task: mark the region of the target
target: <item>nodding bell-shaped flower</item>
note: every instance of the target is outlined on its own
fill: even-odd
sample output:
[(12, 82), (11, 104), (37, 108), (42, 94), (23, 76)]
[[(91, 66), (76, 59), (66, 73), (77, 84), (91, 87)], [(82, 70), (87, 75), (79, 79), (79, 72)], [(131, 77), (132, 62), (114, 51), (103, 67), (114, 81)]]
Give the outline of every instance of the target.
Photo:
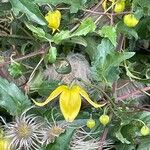
[(56, 10), (57, 11), (49, 11), (45, 16), (45, 18), (48, 23), (48, 27), (52, 29), (52, 33), (53, 33), (57, 30), (59, 30), (58, 27), (59, 29), (61, 19), (61, 15), (60, 11)]
[(39, 106), (43, 106), (50, 102), (51, 101), (59, 95), (60, 95), (59, 104), (60, 102), (60, 108), (62, 113), (64, 117), (67, 122), (72, 122), (77, 116), (80, 110), (81, 106), (81, 96), (89, 102), (93, 107), (98, 108), (99, 108), (105, 105), (106, 104), (98, 104), (92, 101), (86, 91), (79, 86), (78, 85), (74, 85), (71, 87), (69, 87), (65, 85), (60, 85), (62, 86), (57, 87), (44, 102), (37, 102), (34, 100), (33, 100), (36, 105)]

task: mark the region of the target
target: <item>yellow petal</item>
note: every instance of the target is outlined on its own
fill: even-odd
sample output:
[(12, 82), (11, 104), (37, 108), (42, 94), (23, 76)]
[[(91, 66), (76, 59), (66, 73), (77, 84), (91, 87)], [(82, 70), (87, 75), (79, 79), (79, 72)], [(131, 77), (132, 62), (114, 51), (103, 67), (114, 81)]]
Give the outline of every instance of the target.
[(70, 90), (69, 88), (61, 93), (60, 98), (60, 108), (64, 117), (66, 121), (71, 122), (75, 119), (79, 112), (81, 107), (81, 95), (80, 97), (78, 88), (75, 87), (77, 86), (73, 86)]
[(61, 15), (60, 11), (56, 10), (57, 11), (49, 12), (47, 13), (45, 17), (45, 18), (48, 23), (48, 27), (52, 29), (53, 31), (53, 33), (58, 29), (60, 25)]
[(107, 5), (106, 7), (107, 4), (107, 0), (103, 0), (102, 5), (102, 6), (105, 12), (107, 8), (106, 9)]
[(10, 150), (9, 145), (10, 147), (10, 141), (9, 140), (4, 138), (0, 138), (0, 150)]
[(61, 19), (61, 12), (59, 10), (55, 10), (57, 11), (54, 11), (56, 16), (60, 18), (58, 19)]
[(82, 88), (78, 86), (79, 90), (80, 88), (79, 92), (81, 95), (82, 96), (94, 107), (97, 108), (104, 106), (106, 104), (98, 104), (92, 101), (86, 91), (82, 89)]
[(60, 85), (62, 86), (57, 87), (50, 95), (45, 101), (40, 103), (41, 102), (37, 102), (34, 100), (32, 101), (36, 104), (34, 105), (40, 106), (44, 106), (45, 105), (58, 96), (61, 92), (67, 88), (68, 88), (68, 87), (64, 85)]
[(45, 16), (46, 21), (48, 22), (49, 18), (49, 17), (51, 14), (50, 10)]

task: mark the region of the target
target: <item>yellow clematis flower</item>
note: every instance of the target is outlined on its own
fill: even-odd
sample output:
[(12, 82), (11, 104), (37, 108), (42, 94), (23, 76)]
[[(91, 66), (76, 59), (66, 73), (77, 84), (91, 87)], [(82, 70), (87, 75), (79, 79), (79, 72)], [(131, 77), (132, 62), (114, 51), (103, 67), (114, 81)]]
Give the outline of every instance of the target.
[(46, 14), (45, 18), (48, 23), (48, 27), (52, 29), (53, 30), (52, 34), (53, 33), (57, 30), (58, 30), (58, 29), (60, 25), (61, 18), (61, 14), (60, 11), (56, 10), (57, 11), (52, 11), (54, 12), (50, 11)]
[(93, 102), (90, 98), (86, 91), (79, 86), (78, 85), (74, 85), (71, 87), (69, 87), (65, 85), (60, 85), (62, 86), (57, 87), (44, 102), (40, 103), (33, 100), (36, 105), (39, 106), (43, 106), (50, 102), (51, 101), (59, 95), (60, 95), (59, 104), (60, 102), (60, 108), (63, 115), (66, 121), (71, 122), (75, 119), (79, 112), (81, 107), (81, 96), (87, 100), (90, 104), (96, 108), (99, 108), (105, 105), (106, 104), (98, 104)]
[(4, 138), (0, 138), (0, 150), (10, 150), (9, 146), (10, 144), (9, 140), (8, 140), (3, 137)]

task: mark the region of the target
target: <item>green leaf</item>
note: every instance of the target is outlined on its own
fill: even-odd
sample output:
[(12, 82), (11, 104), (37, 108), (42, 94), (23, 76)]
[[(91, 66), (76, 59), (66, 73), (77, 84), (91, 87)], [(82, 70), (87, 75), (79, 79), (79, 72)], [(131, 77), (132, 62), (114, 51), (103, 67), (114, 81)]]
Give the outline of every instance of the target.
[(142, 138), (138, 147), (137, 150), (149, 150), (150, 148), (150, 136), (146, 136), (148, 137), (144, 137)]
[[(86, 3), (87, 0), (71, 0), (70, 3), (70, 12), (73, 13), (77, 13), (78, 10), (83, 8), (85, 3)], [(68, 0), (67, 1), (68, 3)]]
[(115, 51), (113, 46), (109, 40), (105, 39), (104, 38), (101, 42), (101, 44), (99, 44), (97, 48), (97, 52), (92, 63), (92, 69), (93, 75), (95, 79), (111, 86), (113, 82), (117, 80), (119, 77), (119, 67), (120, 63), (127, 59), (128, 59), (134, 55), (136, 53), (132, 52), (119, 52)]
[(71, 32), (67, 30), (65, 31), (61, 31), (60, 33), (56, 33), (53, 37), (52, 39), (54, 43), (58, 44), (62, 42), (64, 42), (65, 44), (65, 42), (78, 44), (82, 45), (86, 47), (87, 45), (87, 43), (85, 39), (81, 37), (76, 37), (75, 35), (71, 35), (70, 33)]
[(23, 111), (31, 106), (31, 103), (27, 96), (23, 94), (23, 92), (13, 83), (9, 83), (7, 80), (0, 77), (0, 107), (5, 108), (11, 115), (15, 116), (20, 115)]
[(51, 40), (47, 38), (45, 33), (43, 29), (42, 28), (36, 27), (30, 24), (26, 23), (27, 28), (30, 30), (39, 37), (39, 38), (44, 39), (47, 41), (51, 41)]
[(6, 2), (4, 3), (0, 3), (0, 11), (4, 11), (9, 10), (12, 8), (10, 2)]
[(97, 47), (96, 53), (95, 51), (94, 61), (98, 61), (97, 60), (101, 61), (101, 62), (103, 65), (106, 58), (107, 55), (111, 53), (114, 49), (114, 47), (109, 40), (105, 39), (102, 39), (101, 44), (100, 43)]
[(132, 5), (134, 13), (136, 16), (137, 18), (138, 16), (137, 12), (142, 13), (140, 14), (139, 19), (141, 15), (142, 18), (143, 14), (145, 17), (146, 15), (149, 16), (150, 14), (150, 5), (149, 0), (141, 0), (143, 1), (137, 0), (133, 0)]
[(37, 71), (34, 75), (34, 76), (30, 82), (29, 84), (30, 90), (31, 91), (37, 91), (37, 90), (41, 85), (43, 82), (43, 78), (44, 76), (42, 71)]
[(33, 26), (33, 25), (26, 23), (27, 28), (31, 30), (31, 31), (39, 36), (39, 37), (44, 38), (45, 36), (45, 34), (44, 30), (38, 27)]
[(13, 11), (16, 16), (20, 13), (19, 12), (25, 13), (29, 19), (30, 20), (35, 22), (41, 25), (45, 25), (47, 24), (46, 21), (40, 11), (37, 5), (31, 2), (33, 1), (29, 0), (10, 0), (10, 3), (11, 1)]
[(54, 43), (58, 44), (64, 40), (70, 38), (70, 31), (66, 30), (67, 31), (61, 31), (60, 33), (56, 33), (53, 37), (52, 39)]
[(140, 114), (139, 119), (141, 120), (147, 124), (150, 124), (150, 112), (144, 111)]
[(58, 87), (58, 85), (59, 81), (57, 81), (53, 80), (55, 81), (50, 81), (46, 82), (48, 81), (43, 81), (43, 82), (40, 86), (36, 87), (38, 94), (45, 97), (49, 96), (49, 95), (54, 89)]
[(49, 96), (49, 95), (54, 89), (58, 87), (58, 85), (59, 81), (53, 80), (49, 81), (45, 81), (44, 78), (43, 72), (40, 70), (41, 71), (37, 71), (34, 76), (29, 85), (31, 93), (36, 92), (38, 92), (38, 94), (45, 97)]
[(121, 150), (119, 149), (124, 150), (135, 150), (135, 147), (133, 145), (125, 144), (122, 143), (118, 145), (115, 145), (115, 150)]
[(150, 40), (150, 16), (146, 17), (143, 17), (145, 18), (141, 19), (136, 29), (136, 30), (138, 34), (141, 39), (145, 39)]
[(124, 138), (120, 131), (119, 131), (115, 133), (116, 138), (118, 138), (118, 140), (119, 140), (123, 143), (130, 144), (130, 140), (129, 142), (126, 138)]
[(64, 3), (70, 5), (70, 11), (71, 13), (75, 13), (80, 9), (82, 9), (87, 0), (34, 0), (34, 2), (42, 4), (48, 4), (46, 3), (54, 5), (56, 6), (56, 5)]
[(72, 33), (72, 36), (79, 36), (84, 35), (84, 36), (88, 34), (89, 33), (94, 32), (96, 28), (96, 26), (93, 20), (91, 19), (93, 18), (87, 18), (87, 19), (83, 21), (76, 31)]
[(73, 128), (70, 128), (66, 129), (65, 133), (61, 134), (56, 140), (55, 142), (48, 145), (46, 149), (47, 150), (69, 150), (69, 144), (74, 133), (75, 129), (76, 128), (71, 127)]
[(17, 62), (12, 62), (9, 66), (8, 70), (10, 74), (13, 78), (17, 78), (21, 76), (23, 74), (24, 66), (21, 64)]
[(71, 37), (73, 38), (69, 38), (71, 39), (69, 40), (64, 41), (64, 42), (73, 43), (81, 45), (85, 47), (87, 46), (87, 41), (82, 37)]
[(136, 40), (138, 39), (138, 35), (135, 29), (133, 28), (131, 28), (127, 26), (122, 22), (120, 22), (117, 24), (117, 28), (116, 28), (118, 33), (122, 33), (126, 35), (127, 35), (130, 39), (132, 35)]
[(104, 25), (106, 26), (103, 26), (101, 30), (100, 29), (98, 33), (103, 37), (107, 38), (111, 41), (114, 46), (118, 45), (117, 44), (116, 40), (117, 38), (116, 30), (115, 27), (111, 26), (110, 26)]
[(133, 0), (133, 4), (136, 5), (140, 5), (141, 7), (145, 7), (150, 8), (150, 5), (149, 0), (141, 0), (143, 1), (139, 0)]
[(49, 51), (45, 58), (47, 62), (52, 63), (54, 63), (56, 61), (57, 55), (57, 51), (56, 47), (51, 47), (49, 50)]
[(92, 61), (96, 58), (94, 58), (96, 55), (97, 51), (97, 47), (99, 44), (101, 40), (99, 40), (101, 39), (96, 37), (90, 36), (87, 37), (87, 35), (85, 38), (87, 42), (87, 46), (85, 50), (87, 54), (88, 54), (91, 61)]

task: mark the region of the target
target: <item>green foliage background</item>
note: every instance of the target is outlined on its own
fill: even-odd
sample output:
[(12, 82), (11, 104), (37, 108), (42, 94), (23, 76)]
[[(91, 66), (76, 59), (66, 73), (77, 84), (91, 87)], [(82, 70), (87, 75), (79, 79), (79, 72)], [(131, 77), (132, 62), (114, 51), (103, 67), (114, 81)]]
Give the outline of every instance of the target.
[[(146, 107), (137, 106), (134, 99), (130, 98), (121, 102), (117, 102), (113, 88), (116, 82), (122, 79), (134, 81), (144, 84), (149, 88), (150, 82), (150, 4), (149, 0), (126, 0), (127, 7), (125, 11), (127, 14), (131, 11), (140, 21), (136, 27), (132, 28), (127, 27), (123, 22), (123, 13), (110, 15), (113, 11), (107, 11), (108, 15), (104, 13), (99, 0), (12, 0), (6, 2), (0, 2), (0, 73), (2, 77), (0, 77), (0, 116), (7, 118), (6, 113), (12, 121), (13, 118), (20, 115), (24, 110), (33, 106), (31, 99), (42, 99), (47, 97), (62, 82), (55, 80), (50, 81), (44, 78), (43, 72), (50, 64), (57, 66), (62, 60), (67, 62), (66, 57), (70, 52), (75, 53), (79, 53), (85, 56), (90, 65), (92, 74), (92, 84), (85, 83), (86, 87), (94, 88), (94, 92), (99, 94), (107, 101), (108, 113), (111, 117), (111, 122), (104, 128), (99, 122), (99, 116), (103, 114), (105, 108), (98, 110), (88, 107), (83, 108), (75, 121), (76, 126), (73, 128), (69, 128), (56, 139), (54, 143), (52, 143), (40, 149), (47, 150), (62, 150), (69, 150), (70, 143), (76, 130), (83, 126), (86, 131), (92, 134), (96, 137), (102, 137), (106, 127), (109, 131), (105, 140), (111, 139), (113, 145), (108, 144), (107, 148), (110, 147), (116, 150), (124, 149), (125, 150), (148, 150), (150, 146), (150, 135), (144, 136), (140, 135), (140, 130), (143, 125), (139, 120), (143, 121), (150, 128), (150, 107), (148, 103)], [(54, 33), (48, 28), (47, 23), (44, 17), (49, 10), (55, 10), (60, 9), (62, 16), (59, 32)], [(48, 106), (37, 111), (37, 108), (33, 108), (33, 112), (37, 115), (47, 118), (51, 122), (53, 122), (51, 115), (52, 106)], [(86, 121), (90, 118), (91, 114), (97, 125), (90, 131), (86, 126)], [(66, 74), (71, 72), (71, 68), (66, 67), (60, 69), (59, 74)], [(22, 76), (26, 77), (26, 82), (21, 77), (22, 84), (17, 86), (14, 82)], [(55, 103), (56, 112), (60, 112), (59, 107)], [(10, 73), (6, 76), (3, 71), (5, 69)], [(98, 97), (98, 94), (92, 94), (92, 98)], [(104, 91), (98, 90), (104, 85)], [(59, 121), (64, 121), (62, 115)], [(99, 6), (94, 11), (95, 6)], [(122, 39), (123, 44), (119, 41)], [(14, 51), (16, 55), (12, 55)]]

